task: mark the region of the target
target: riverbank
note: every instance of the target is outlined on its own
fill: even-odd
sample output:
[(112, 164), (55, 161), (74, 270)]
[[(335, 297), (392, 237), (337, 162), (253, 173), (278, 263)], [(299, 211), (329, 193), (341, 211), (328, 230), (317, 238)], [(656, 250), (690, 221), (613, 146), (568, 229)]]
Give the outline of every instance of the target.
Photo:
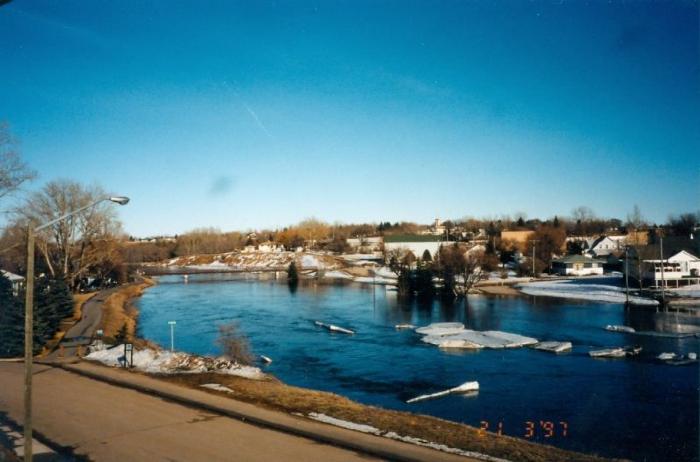
[[(336, 394), (289, 386), (269, 374), (262, 380), (253, 380), (216, 373), (192, 373), (174, 374), (147, 374), (153, 377), (193, 389), (202, 390), (235, 400), (245, 402), (258, 406), (350, 428), (386, 437), (400, 439), (414, 444), (425, 445), (454, 453), (477, 453), (508, 460), (541, 461), (593, 461), (602, 459), (531, 442), (518, 438), (481, 431), (474, 427), (423, 415), (387, 410), (361, 404)], [(134, 313), (131, 308), (133, 299), (141, 295), (146, 288), (152, 285), (151, 281), (145, 285), (127, 288), (112, 296), (109, 310), (114, 313)], [(204, 383), (216, 386), (203, 388)], [(135, 329), (137, 317), (132, 317)]]
[(108, 297), (104, 302), (102, 308), (102, 316), (101, 327), (103, 331), (103, 337), (108, 341), (117, 337), (121, 330), (125, 330), (126, 338), (137, 339), (137, 321), (139, 313), (133, 303), (134, 300), (140, 297), (147, 288), (156, 284), (155, 280), (148, 278), (142, 278), (139, 282), (135, 282), (124, 286)]

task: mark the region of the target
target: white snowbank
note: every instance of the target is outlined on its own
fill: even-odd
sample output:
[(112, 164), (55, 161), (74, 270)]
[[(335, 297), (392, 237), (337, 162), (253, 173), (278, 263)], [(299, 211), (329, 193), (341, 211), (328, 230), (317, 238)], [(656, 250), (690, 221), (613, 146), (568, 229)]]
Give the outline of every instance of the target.
[[(133, 351), (133, 367), (137, 370), (149, 373), (171, 374), (176, 373), (195, 373), (212, 372), (229, 375), (233, 375), (258, 380), (262, 379), (266, 376), (258, 368), (250, 366), (244, 366), (222, 357), (216, 358), (195, 355), (179, 352), (172, 352), (164, 350), (143, 349)], [(121, 366), (124, 354), (124, 345), (119, 345), (113, 348), (93, 351), (85, 358), (111, 366)]]
[(225, 386), (217, 383), (206, 383), (208, 384), (203, 384), (199, 386), (201, 387), (213, 390), (218, 391), (229, 393), (234, 393), (234, 391), (228, 387)]
[(371, 426), (363, 424), (359, 424), (339, 419), (334, 418), (323, 414), (313, 412), (308, 414), (308, 417), (315, 420), (351, 430), (378, 435), (382, 434), (381, 430)]
[(511, 462), (507, 460), (472, 451), (467, 451), (442, 444), (435, 443), (424, 439), (400, 435), (392, 431), (386, 432), (369, 425), (359, 424), (317, 413), (308, 413), (308, 418), (343, 428), (384, 437), (403, 442), (429, 448), (443, 452), (462, 456), (489, 462)]
[(302, 268), (322, 268), (323, 266), (320, 262), (315, 256), (311, 255), (304, 255), (301, 259), (301, 264)]
[[(622, 287), (602, 283), (611, 280), (610, 276), (600, 278), (588, 278), (577, 280), (569, 280), (541, 281), (518, 285), (517, 287), (524, 293), (530, 295), (596, 301), (610, 303), (625, 303), (626, 299), (625, 294), (625, 289)], [(639, 305), (656, 305), (659, 303), (655, 300), (634, 296), (630, 296), (630, 302)], [(599, 279), (601, 283), (592, 283), (595, 279)]]
[(341, 279), (353, 279), (353, 276), (343, 271), (337, 270), (331, 270), (333, 271), (329, 271), (325, 272), (324, 277), (328, 278)]
[(691, 285), (674, 289), (671, 289), (668, 291), (684, 297), (700, 298), (700, 284)]

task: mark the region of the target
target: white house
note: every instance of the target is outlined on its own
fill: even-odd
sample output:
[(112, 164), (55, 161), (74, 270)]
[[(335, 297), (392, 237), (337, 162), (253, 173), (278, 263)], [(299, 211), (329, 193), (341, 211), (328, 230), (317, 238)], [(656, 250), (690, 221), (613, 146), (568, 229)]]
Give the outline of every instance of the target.
[[(629, 268), (630, 276), (636, 279), (640, 278), (647, 285), (653, 287), (679, 287), (683, 285), (695, 284), (700, 283), (700, 258), (687, 251), (683, 250), (664, 259), (658, 258), (647, 258), (641, 260), (640, 265), (630, 261)], [(641, 268), (641, 276), (639, 272)]]
[(642, 281), (643, 285), (653, 287), (677, 287), (685, 285), (700, 283), (700, 258), (696, 255), (700, 255), (700, 244), (697, 239), (671, 236), (663, 239), (663, 255), (662, 246), (658, 243), (641, 247), (634, 247), (629, 250), (629, 260), (626, 265), (630, 278)]
[(552, 270), (556, 273), (562, 275), (582, 276), (589, 275), (599, 275), (603, 274), (603, 262), (595, 259), (579, 255), (571, 255), (552, 260)]
[(384, 237), (384, 249), (387, 254), (394, 250), (399, 250), (403, 252), (411, 252), (416, 258), (421, 258), (427, 249), (433, 259), (438, 252), (440, 247), (444, 245), (451, 245), (455, 242), (441, 240), (441, 236), (429, 235), (389, 235)]
[(24, 286), (25, 278), (21, 276), (4, 270), (0, 270), (0, 273), (5, 277), (9, 279), (12, 285), (12, 290), (14, 295), (17, 296), (20, 290)]
[(608, 255), (620, 249), (620, 242), (611, 238), (607, 236), (601, 236), (595, 239), (587, 241), (587, 246), (586, 253), (593, 256), (598, 257), (603, 257)]

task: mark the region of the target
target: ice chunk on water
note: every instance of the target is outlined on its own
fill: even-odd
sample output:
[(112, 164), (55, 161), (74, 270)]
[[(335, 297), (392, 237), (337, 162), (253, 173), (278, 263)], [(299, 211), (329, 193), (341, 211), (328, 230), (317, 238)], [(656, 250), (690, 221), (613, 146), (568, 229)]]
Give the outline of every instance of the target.
[(433, 323), (427, 326), (422, 327), (415, 330), (415, 332), (424, 335), (446, 335), (455, 334), (464, 331), (465, 327), (462, 323), (454, 322), (443, 322), (441, 323)]

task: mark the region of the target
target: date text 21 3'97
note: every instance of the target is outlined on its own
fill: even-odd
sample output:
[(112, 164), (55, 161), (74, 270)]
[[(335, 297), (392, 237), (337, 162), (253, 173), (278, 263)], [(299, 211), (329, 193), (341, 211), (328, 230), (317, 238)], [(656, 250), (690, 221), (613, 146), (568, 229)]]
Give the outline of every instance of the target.
[[(523, 423), (521, 436), (525, 438), (535, 438), (542, 437), (546, 438), (567, 437), (569, 429), (568, 423), (564, 421), (555, 422), (551, 421), (544, 421), (527, 421)], [(483, 436), (489, 431), (498, 435), (504, 435), (504, 423), (500, 421), (493, 424), (487, 421), (480, 421), (479, 435)]]

